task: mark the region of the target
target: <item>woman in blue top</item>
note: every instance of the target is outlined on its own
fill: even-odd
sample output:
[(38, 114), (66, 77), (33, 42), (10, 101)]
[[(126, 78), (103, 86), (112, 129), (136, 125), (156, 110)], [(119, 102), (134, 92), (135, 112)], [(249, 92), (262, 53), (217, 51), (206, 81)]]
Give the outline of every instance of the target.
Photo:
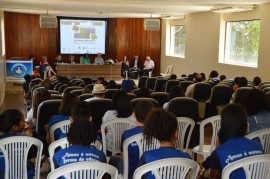
[(97, 161), (106, 163), (106, 158), (103, 152), (96, 149), (95, 146), (91, 145), (96, 139), (97, 135), (97, 131), (95, 126), (92, 122), (85, 120), (83, 120), (79, 122), (72, 122), (69, 131), (67, 134), (67, 138), (70, 145), (69, 147), (60, 150), (54, 154), (53, 159), (56, 168), (64, 166), (69, 164), (72, 163), (84, 161)]
[[(221, 127), (218, 136), (220, 146), (216, 148), (208, 158), (202, 163), (203, 167), (207, 169), (211, 169), (210, 172), (210, 178), (212, 179), (217, 178), (221, 178), (221, 174), (223, 169), (229, 164), (238, 160), (254, 155), (263, 154), (262, 146), (258, 142), (247, 139), (244, 137), (246, 134), (248, 125), (247, 124), (247, 115), (243, 107), (237, 104), (230, 104), (224, 108), (221, 114)], [(246, 179), (243, 169), (239, 169), (230, 174), (230, 179)]]
[[(18, 110), (14, 109), (10, 109), (5, 111), (0, 115), (0, 133), (1, 133), (0, 137), (0, 141), (1, 143), (1, 139), (14, 136), (18, 136), (23, 135), (22, 132), (26, 135), (31, 136), (32, 136), (32, 131), (30, 126), (25, 124), (24, 117), (22, 113)], [(3, 154), (1, 150), (0, 151), (0, 179), (4, 179), (5, 173), (5, 162)], [(34, 173), (33, 169), (30, 164), (29, 160), (27, 164), (27, 169), (28, 179), (32, 179), (34, 175)], [(28, 158), (30, 158), (33, 156), (29, 155), (28, 154)]]
[[(78, 101), (78, 97), (76, 94), (68, 93), (66, 93), (60, 105), (59, 110), (59, 114), (57, 115), (52, 116), (48, 124), (48, 128), (47, 141), (49, 143), (51, 143), (49, 133), (50, 128), (55, 124), (62, 121), (69, 120), (71, 114), (71, 110), (72, 106), (74, 106)], [(54, 133), (54, 139), (56, 140), (60, 139), (60, 136), (62, 133), (60, 129), (56, 129)]]
[[(174, 114), (163, 109), (153, 109), (147, 117), (146, 122), (145, 120), (144, 126), (143, 133), (146, 139), (147, 144), (151, 144), (152, 143), (152, 139), (155, 138), (160, 141), (160, 148), (158, 149), (148, 151), (144, 153), (140, 159), (138, 166), (139, 167), (143, 165), (157, 160), (169, 158), (176, 158), (174, 157), (183, 158), (189, 158), (190, 160), (190, 156), (186, 153), (175, 149), (175, 144), (177, 139), (178, 133), (178, 125), (177, 120)], [(152, 174), (147, 174), (146, 179), (155, 178)]]

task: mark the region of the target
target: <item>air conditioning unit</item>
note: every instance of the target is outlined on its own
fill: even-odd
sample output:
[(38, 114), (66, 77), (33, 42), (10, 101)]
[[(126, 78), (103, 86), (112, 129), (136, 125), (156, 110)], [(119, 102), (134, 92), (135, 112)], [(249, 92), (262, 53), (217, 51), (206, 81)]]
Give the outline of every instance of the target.
[(151, 18), (147, 19), (144, 19), (144, 30), (157, 31), (161, 30), (160, 29), (160, 19), (156, 19)]
[(43, 28), (57, 28), (57, 17), (55, 16), (44, 15), (40, 15), (40, 27)]
[(239, 12), (253, 10), (255, 6), (251, 4), (252, 5), (246, 4), (241, 4), (239, 5), (217, 5), (212, 8), (211, 9), (212, 12), (219, 13), (226, 13)]

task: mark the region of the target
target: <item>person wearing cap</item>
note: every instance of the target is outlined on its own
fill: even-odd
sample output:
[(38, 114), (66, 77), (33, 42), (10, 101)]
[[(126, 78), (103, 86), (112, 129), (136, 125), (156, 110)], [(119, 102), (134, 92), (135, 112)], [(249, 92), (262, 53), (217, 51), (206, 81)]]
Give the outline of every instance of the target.
[(104, 84), (95, 84), (93, 88), (92, 93), (94, 96), (94, 97), (84, 100), (87, 102), (98, 99), (102, 99), (105, 98), (105, 93), (106, 91), (104, 86), (102, 85)]
[(144, 63), (143, 74), (144, 76), (148, 76), (150, 71), (151, 72), (152, 72), (154, 68), (155, 65), (154, 62), (150, 57), (151, 56), (147, 56), (145, 62)]

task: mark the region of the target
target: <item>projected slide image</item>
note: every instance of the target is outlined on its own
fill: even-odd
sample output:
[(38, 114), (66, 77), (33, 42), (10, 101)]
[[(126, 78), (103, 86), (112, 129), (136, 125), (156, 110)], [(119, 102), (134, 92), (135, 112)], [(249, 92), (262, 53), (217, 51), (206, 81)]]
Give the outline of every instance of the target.
[(79, 20), (71, 20), (61, 19), (60, 24), (60, 33), (61, 49), (61, 53), (64, 54), (81, 54), (88, 53), (90, 54), (105, 53), (105, 48), (106, 26), (106, 22), (104, 21)]

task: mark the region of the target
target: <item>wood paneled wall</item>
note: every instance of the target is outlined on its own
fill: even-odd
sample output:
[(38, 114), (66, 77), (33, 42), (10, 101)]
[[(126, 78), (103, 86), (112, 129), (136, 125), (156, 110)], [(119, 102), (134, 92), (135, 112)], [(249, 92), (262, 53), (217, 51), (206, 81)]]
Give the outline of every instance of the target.
[[(5, 31), (6, 53), (7, 59), (14, 57), (27, 57), (31, 54), (35, 55), (38, 62), (43, 55), (47, 56), (50, 63), (53, 64), (56, 56), (60, 53), (59, 33), (58, 29), (50, 29), (40, 28), (39, 21), (39, 15), (6, 12), (4, 13), (5, 19)], [(160, 74), (161, 40), (161, 31), (145, 31), (143, 25), (144, 20), (140, 18), (111, 18), (107, 20), (106, 49), (106, 54), (111, 58), (121, 60), (125, 54), (129, 59), (131, 61), (136, 53), (143, 62), (148, 54), (155, 62), (155, 67), (154, 74)], [(68, 55), (62, 55), (64, 61), (68, 61)], [(80, 55), (76, 55), (76, 60), (78, 63)], [(95, 57), (90, 55), (91, 59)]]

